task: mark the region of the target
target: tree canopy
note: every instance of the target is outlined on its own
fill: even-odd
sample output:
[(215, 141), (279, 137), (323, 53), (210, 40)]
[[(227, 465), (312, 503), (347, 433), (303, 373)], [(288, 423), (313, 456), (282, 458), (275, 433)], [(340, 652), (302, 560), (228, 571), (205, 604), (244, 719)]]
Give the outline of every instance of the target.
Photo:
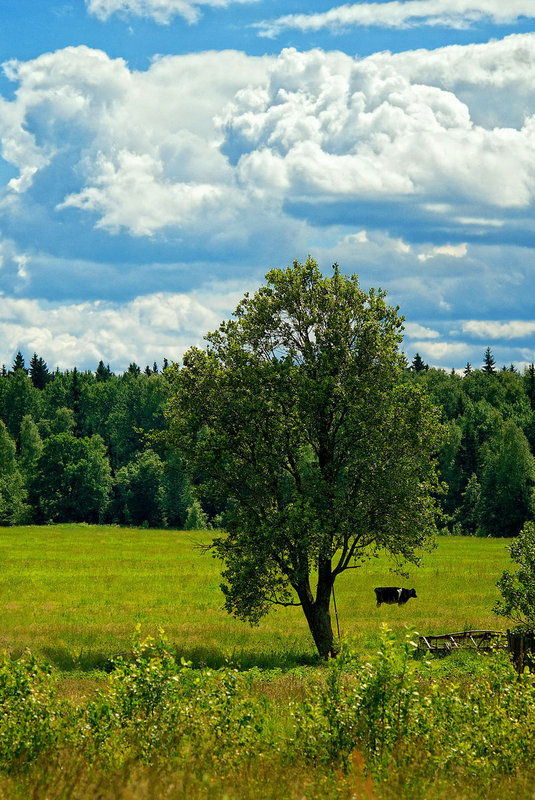
[(266, 274), (267, 284), (251, 297), (247, 293), (236, 309), (235, 318), (206, 336), (206, 349), (191, 348), (185, 356), (182, 369), (174, 365), (175, 390), (168, 408), (171, 441), (177, 445), (190, 472), (198, 481), (200, 494), (224, 510), (225, 533), (215, 538), (212, 549), (225, 563), (223, 588), (228, 611), (256, 623), (274, 604), (301, 604), (320, 655), (325, 656), (335, 649), (329, 611), (332, 587), (338, 574), (357, 565), (379, 548), (385, 548), (396, 560), (418, 562), (417, 554), (435, 532), (437, 481), (434, 455), (442, 440), (443, 428), (424, 390), (401, 380), (406, 363), (399, 349), (403, 319), (386, 303), (384, 291), (361, 291), (356, 276), (343, 276), (335, 264), (332, 277), (323, 277), (312, 257), (303, 264), (296, 262), (286, 270), (275, 269)]

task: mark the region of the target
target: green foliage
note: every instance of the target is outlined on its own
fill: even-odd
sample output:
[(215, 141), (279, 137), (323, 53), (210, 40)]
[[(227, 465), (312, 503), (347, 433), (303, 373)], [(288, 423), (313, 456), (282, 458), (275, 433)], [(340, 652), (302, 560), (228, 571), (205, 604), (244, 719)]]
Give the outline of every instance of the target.
[(532, 518), (535, 511), (534, 489), (535, 481), (535, 459), (530, 452), (529, 445), (525, 436), (512, 420), (507, 420), (500, 431), (491, 440), (486, 451), (486, 457), (481, 480), (481, 493), (478, 508), (479, 522), (483, 533), (493, 536), (514, 536), (519, 533), (525, 521)]
[[(329, 800), (348, 800), (355, 797), (393, 798), (440, 797), (513, 798), (507, 784), (518, 787), (517, 775), (532, 775), (535, 744), (530, 732), (535, 724), (535, 685), (531, 675), (516, 676), (506, 653), (477, 654), (445, 672), (440, 665), (415, 658), (415, 633), (409, 630), (399, 639), (384, 625), (376, 652), (366, 660), (345, 643), (340, 657), (310, 676), (282, 676), (254, 671), (245, 675), (227, 666), (219, 670), (193, 670), (190, 663), (178, 657), (162, 634), (156, 640), (135, 635), (131, 653), (117, 659), (107, 686), (95, 690), (90, 699), (59, 700), (51, 672), (28, 653), (16, 660), (4, 658), (0, 666), (0, 774), (12, 776), (7, 788), (19, 787), (19, 795), (3, 790), (2, 797), (112, 798), (122, 795), (145, 800), (168, 797), (211, 800), (228, 788), (229, 796)], [(266, 699), (284, 679), (286, 692)], [(91, 776), (98, 776), (101, 787), (96, 794)]]
[(148, 525), (152, 527), (162, 527), (165, 523), (163, 508), (164, 498), (164, 492), (162, 481), (164, 467), (162, 461), (154, 451), (147, 449), (127, 465), (121, 468), (116, 474), (117, 499), (115, 505), (116, 511), (115, 518), (120, 522), (132, 525)]
[(413, 660), (416, 644), (415, 633), (407, 632), (400, 644), (387, 628), (383, 626), (380, 645), (375, 656), (361, 664), (350, 651), (344, 651), (342, 660), (330, 665), (325, 685), (318, 684), (311, 698), (296, 711), (297, 725), (296, 749), (303, 748), (308, 758), (338, 763), (347, 771), (355, 749), (362, 753), (368, 768), (380, 780), (389, 778), (400, 767), (406, 767), (407, 795), (411, 797), (410, 786), (440, 775), (451, 778), (459, 774), (476, 777), (484, 783), (500, 773), (506, 774), (530, 763), (535, 747), (527, 732), (535, 720), (535, 691), (533, 679), (527, 675), (519, 683), (506, 653), (478, 654), (472, 668), (476, 671), (474, 679), (458, 683), (433, 677), (430, 661), (425, 664)]
[(339, 658), (329, 664), (325, 685), (318, 684), (310, 698), (296, 713), (297, 731), (296, 744), (310, 757), (340, 764), (347, 771), (352, 753), (357, 747), (372, 764), (388, 766), (395, 746), (413, 734), (413, 714), (418, 718), (418, 711), (413, 711), (419, 702), (416, 662), (412, 658), (416, 650), (418, 636), (412, 631), (407, 632), (400, 647), (395, 634), (383, 623), (381, 630), (379, 647), (374, 657), (362, 663), (347, 643), (343, 645)]
[(454, 515), (454, 523), (458, 524), (461, 530), (464, 535), (476, 535), (479, 524), (479, 510), (481, 507), (481, 488), (476, 474), (474, 472), (469, 480), (465, 490), (461, 496), (461, 503)]
[(12, 660), (4, 653), (0, 661), (0, 770), (9, 771), (22, 768), (56, 743), (62, 715), (62, 704), (57, 702), (49, 668), (39, 663), (28, 650), (20, 659)]
[(195, 499), (187, 510), (186, 518), (184, 526), (185, 530), (206, 530), (209, 526), (207, 516), (203, 510), (199, 501)]
[[(396, 559), (417, 562), (417, 550), (426, 544), (435, 531), (437, 481), (433, 456), (442, 439), (442, 428), (424, 391), (402, 382), (404, 359), (399, 350), (402, 322), (395, 309), (387, 305), (383, 291), (363, 293), (355, 276), (343, 276), (335, 265), (332, 278), (324, 278), (311, 257), (303, 264), (267, 273), (267, 285), (238, 304), (233, 321), (222, 323), (217, 331), (207, 335), (207, 350), (192, 349), (185, 355), (183, 369), (174, 368), (174, 392), (169, 405), (170, 442), (177, 447), (202, 496), (225, 510), (225, 534), (215, 539), (213, 549), (225, 562), (224, 588), (227, 611), (255, 623), (275, 604), (300, 603), (319, 651), (324, 657), (334, 648), (328, 608), (335, 577), (379, 548), (386, 548)], [(311, 586), (311, 574), (316, 569), (318, 576), (315, 596)]]
[(27, 494), (24, 488), (22, 475), (19, 470), (16, 458), (16, 449), (15, 444), (11, 438), (4, 423), (0, 419), (0, 525), (22, 524), (28, 519), (29, 510), (25, 502)]
[(530, 521), (525, 523), (521, 533), (511, 544), (508, 548), (512, 560), (518, 567), (517, 572), (504, 571), (497, 584), (502, 596), (494, 608), (495, 613), (505, 616), (521, 628), (535, 629), (535, 523)]
[(44, 443), (42, 452), (37, 462), (34, 477), (31, 484), (31, 492), (42, 519), (49, 521), (99, 521), (106, 509), (111, 489), (111, 475), (104, 444), (99, 436), (81, 439), (65, 432), (50, 436)]

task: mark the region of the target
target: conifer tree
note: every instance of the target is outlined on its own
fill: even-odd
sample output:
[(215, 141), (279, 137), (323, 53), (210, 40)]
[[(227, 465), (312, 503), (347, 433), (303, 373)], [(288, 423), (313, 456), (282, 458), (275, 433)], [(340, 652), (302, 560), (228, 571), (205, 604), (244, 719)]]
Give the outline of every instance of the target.
[(13, 364), (12, 369), (12, 373), (15, 373), (18, 369), (23, 370), (27, 375), (28, 371), (25, 367), (25, 361), (19, 349), (16, 355)]
[(484, 357), (484, 363), (482, 369), (482, 371), (488, 374), (495, 374), (496, 370), (495, 369), (495, 360), (492, 355), (490, 347), (487, 347)]
[(429, 369), (429, 366), (424, 362), (419, 353), (416, 354), (411, 365), (411, 369), (416, 372), (424, 371)]
[(38, 357), (34, 351), (30, 364), (29, 374), (34, 386), (39, 389), (44, 389), (47, 383), (50, 378), (50, 374), (46, 363), (42, 357)]

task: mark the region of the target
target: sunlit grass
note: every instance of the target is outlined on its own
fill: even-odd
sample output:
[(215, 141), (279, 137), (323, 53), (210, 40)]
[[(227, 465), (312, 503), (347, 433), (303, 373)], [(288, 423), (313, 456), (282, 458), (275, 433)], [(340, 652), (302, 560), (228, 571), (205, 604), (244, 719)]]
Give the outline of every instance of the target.
[[(145, 635), (155, 635), (161, 627), (169, 640), (187, 659), (217, 667), (229, 659), (244, 666), (287, 667), (315, 661), (314, 646), (300, 609), (276, 609), (256, 628), (231, 617), (223, 610), (219, 562), (201, 550), (211, 537), (208, 532), (186, 532), (77, 525), (62, 526), (5, 528), (0, 530), (0, 599), (4, 620), (0, 630), (0, 648), (16, 653), (28, 647), (63, 671), (100, 669), (112, 655), (129, 650), (131, 634), (138, 623)], [(457, 630), (506, 627), (505, 621), (491, 613), (497, 596), (496, 581), (509, 561), (505, 540), (454, 538), (440, 538), (436, 550), (424, 556), (421, 568), (411, 568), (408, 579), (391, 574), (389, 561), (382, 556), (340, 576), (335, 587), (340, 629), (365, 650), (373, 645), (380, 622), (386, 621), (394, 630), (413, 625), (420, 633), (439, 633)], [(373, 588), (378, 585), (415, 586), (418, 597), (401, 606), (376, 606)], [(337, 619), (332, 609), (334, 631)]]

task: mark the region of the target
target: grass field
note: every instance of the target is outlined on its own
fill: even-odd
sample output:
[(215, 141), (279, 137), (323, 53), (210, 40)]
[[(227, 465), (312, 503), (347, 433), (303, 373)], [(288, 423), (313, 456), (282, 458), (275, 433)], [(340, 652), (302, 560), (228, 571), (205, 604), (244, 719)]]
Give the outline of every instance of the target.
[[(228, 616), (222, 607), (219, 562), (200, 550), (209, 539), (210, 533), (75, 525), (5, 528), (0, 530), (0, 599), (3, 621), (0, 631), (0, 648), (16, 654), (27, 647), (62, 671), (98, 669), (110, 656), (128, 650), (133, 629), (140, 623), (143, 635), (154, 635), (162, 627), (171, 643), (188, 659), (216, 667), (229, 658), (243, 666), (290, 666), (315, 660), (314, 646), (300, 609), (276, 609), (256, 628)], [(338, 579), (335, 589), (341, 632), (354, 638), (363, 651), (373, 646), (380, 623), (386, 621), (394, 631), (412, 625), (421, 633), (441, 633), (455, 630), (506, 627), (505, 621), (491, 613), (497, 596), (496, 581), (509, 562), (506, 540), (442, 537), (434, 551), (424, 555), (422, 567), (411, 569), (408, 579), (393, 575), (386, 557), (375, 558), (358, 569), (346, 572)], [(418, 598), (403, 606), (375, 606), (374, 586), (398, 584), (416, 588)]]
[[(3, 658), (0, 664), (0, 798), (7, 800), (207, 800), (336, 800), (506, 800), (535, 798), (535, 679), (526, 675), (520, 682), (505, 653), (461, 653), (446, 659), (413, 659), (403, 644), (405, 625), (428, 634), (470, 629), (507, 627), (491, 610), (497, 598), (496, 581), (510, 562), (506, 540), (442, 538), (407, 579), (394, 576), (384, 556), (342, 575), (335, 586), (341, 630), (353, 643), (329, 664), (319, 663), (300, 609), (277, 609), (255, 629), (228, 616), (222, 608), (219, 562), (202, 552), (209, 533), (66, 525), (0, 529), (2, 624), (0, 628), (0, 647), (13, 657), (29, 647), (37, 657)], [(398, 584), (416, 588), (418, 597), (404, 606), (375, 606), (374, 586)], [(132, 634), (139, 623), (141, 637), (156, 636), (163, 627), (170, 647), (133, 648)], [(219, 667), (228, 659), (250, 670), (189, 668), (176, 654), (200, 666)], [(109, 658), (123, 652), (130, 655), (109, 676), (102, 670)], [(53, 668), (38, 666), (44, 658)]]

